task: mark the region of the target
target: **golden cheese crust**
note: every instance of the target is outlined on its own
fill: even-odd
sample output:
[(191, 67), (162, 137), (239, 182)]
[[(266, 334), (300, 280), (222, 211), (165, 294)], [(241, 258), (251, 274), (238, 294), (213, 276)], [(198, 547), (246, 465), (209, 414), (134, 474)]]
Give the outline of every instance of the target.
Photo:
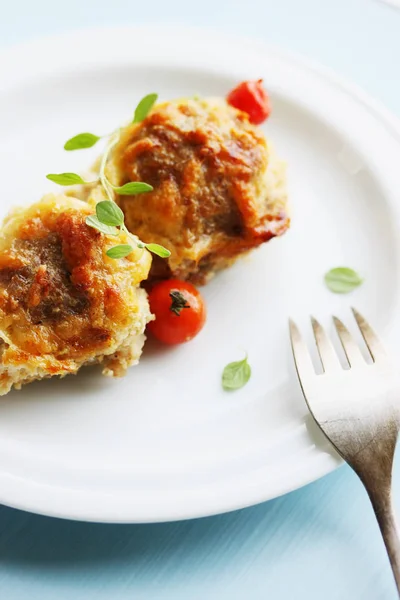
[(104, 364), (103, 373), (107, 375), (122, 375), (127, 367), (138, 360), (144, 340), (143, 332), (146, 324), (151, 317), (145, 291), (138, 288), (139, 283), (147, 277), (152, 259), (147, 251), (139, 249), (124, 259), (114, 260), (107, 257), (104, 252), (111, 245), (128, 242), (125, 233), (111, 239), (85, 224), (85, 217), (94, 211), (88, 204), (72, 198), (50, 195), (32, 206), (14, 211), (5, 221), (0, 236), (0, 394), (8, 393), (12, 385), (18, 388), (24, 383), (45, 377), (75, 373), (82, 365), (99, 362)]
[(130, 181), (143, 181), (152, 185), (155, 191), (135, 196), (120, 196), (117, 201), (124, 212), (127, 228), (146, 242), (157, 242), (167, 247), (172, 253), (168, 260), (154, 259), (151, 274), (153, 278), (172, 276), (203, 283), (217, 270), (230, 264), (241, 254), (286, 231), (289, 225), (287, 209), (284, 165), (271, 152), (261, 131), (249, 123), (247, 115), (219, 100), (189, 100), (185, 99), (158, 105), (142, 123), (131, 125), (125, 128), (108, 164), (108, 175), (114, 184), (121, 185)]

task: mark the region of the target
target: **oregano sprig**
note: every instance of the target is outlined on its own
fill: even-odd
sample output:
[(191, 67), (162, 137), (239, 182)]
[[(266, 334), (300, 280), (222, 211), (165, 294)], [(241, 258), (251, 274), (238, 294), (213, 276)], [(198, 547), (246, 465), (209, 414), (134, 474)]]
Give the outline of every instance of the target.
[(50, 174), (46, 175), (46, 178), (53, 182), (63, 186), (68, 186), (80, 184), (94, 183), (96, 182), (87, 182), (82, 179), (82, 177), (75, 173), (71, 173), (65, 172), (67, 173), (54, 174)]
[[(170, 251), (158, 244), (145, 244), (141, 242), (137, 242), (135, 237), (130, 234), (125, 225), (124, 220), (124, 214), (114, 201), (110, 200), (104, 200), (96, 204), (96, 215), (91, 215), (86, 218), (86, 224), (108, 235), (117, 235), (119, 231), (125, 232), (139, 248), (146, 248), (151, 252), (163, 258), (167, 258), (171, 255)], [(106, 255), (110, 258), (116, 259), (123, 258), (129, 255), (135, 249), (129, 244), (122, 244), (113, 246), (106, 251)]]
[(68, 140), (64, 145), (64, 150), (70, 151), (82, 149), (86, 149), (92, 147), (100, 140), (102, 136), (98, 136), (91, 133), (85, 132), (74, 136)]
[(336, 267), (327, 272), (324, 277), (326, 285), (333, 293), (342, 294), (348, 293), (360, 286), (363, 282), (363, 278), (353, 269), (346, 267)]
[(124, 215), (122, 211), (116, 203), (108, 201), (102, 201), (97, 203), (96, 208), (96, 215), (98, 220), (105, 225), (112, 226), (120, 226), (124, 224)]
[(122, 245), (117, 245), (112, 247), (106, 251), (106, 255), (111, 258), (116, 259), (123, 258), (129, 255), (133, 250), (132, 246), (128, 244), (120, 244)]
[[(123, 212), (115, 202), (115, 195), (134, 195), (153, 191), (153, 187), (145, 182), (128, 182), (121, 186), (114, 186), (108, 179), (105, 172), (108, 158), (112, 149), (120, 139), (120, 129), (107, 136), (100, 136), (87, 132), (78, 134), (69, 139), (64, 145), (64, 150), (71, 151), (93, 147), (102, 137), (109, 137), (108, 143), (103, 154), (99, 170), (99, 178), (95, 181), (87, 182), (79, 175), (75, 173), (48, 174), (46, 178), (60, 185), (65, 186), (100, 183), (103, 188), (108, 199), (97, 203), (95, 215), (89, 215), (86, 219), (86, 224), (106, 235), (115, 236), (122, 230), (138, 248), (146, 248), (151, 252), (163, 258), (171, 256), (171, 252), (159, 244), (153, 243), (146, 244), (137, 240), (128, 230), (125, 225)], [(144, 120), (154, 105), (158, 98), (157, 94), (147, 94), (138, 104), (134, 113), (133, 123), (138, 123)], [(120, 244), (110, 248), (105, 252), (109, 258), (123, 258), (129, 255), (134, 249), (131, 244)]]
[(104, 224), (100, 221), (99, 220), (96, 215), (91, 215), (86, 218), (86, 224), (93, 228), (94, 228), (107, 235), (111, 235), (116, 236), (118, 233), (118, 229), (115, 227)]
[(134, 114), (133, 123), (138, 123), (143, 121), (146, 117), (154, 105), (158, 98), (158, 96), (155, 92), (147, 95), (143, 98), (141, 100), (138, 104), (135, 110)]
[(118, 187), (114, 186), (113, 187), (114, 192), (120, 195), (135, 195), (141, 193), (153, 191), (153, 187), (147, 183), (141, 182), (130, 182)]
[(248, 357), (246, 353), (245, 358), (240, 361), (232, 362), (226, 365), (223, 371), (222, 378), (222, 387), (226, 390), (234, 390), (242, 388), (249, 380), (251, 376), (251, 368), (248, 362)]

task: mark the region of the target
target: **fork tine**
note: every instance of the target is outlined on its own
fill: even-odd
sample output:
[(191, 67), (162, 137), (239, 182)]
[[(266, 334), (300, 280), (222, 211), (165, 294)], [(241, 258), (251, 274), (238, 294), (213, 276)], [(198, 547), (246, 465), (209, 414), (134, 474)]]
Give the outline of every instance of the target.
[(352, 311), (360, 330), (363, 337), (366, 345), (372, 358), (375, 362), (378, 360), (386, 358), (386, 352), (380, 340), (374, 331), (365, 319), (356, 309), (352, 307)]
[(343, 348), (349, 363), (351, 367), (361, 366), (365, 366), (366, 363), (357, 344), (354, 340), (346, 326), (337, 318), (337, 317), (333, 317), (334, 324)]
[(315, 370), (306, 344), (297, 326), (292, 319), (289, 319), (290, 336), (293, 354), (298, 374), (300, 379), (315, 376)]
[(324, 372), (335, 372), (341, 369), (340, 363), (338, 358), (330, 341), (323, 328), (315, 318), (311, 316), (311, 321), (316, 343)]

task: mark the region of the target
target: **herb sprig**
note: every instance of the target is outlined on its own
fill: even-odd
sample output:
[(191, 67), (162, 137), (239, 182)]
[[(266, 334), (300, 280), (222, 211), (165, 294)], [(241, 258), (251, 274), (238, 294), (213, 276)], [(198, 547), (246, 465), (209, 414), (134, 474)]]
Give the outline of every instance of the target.
[(333, 293), (342, 294), (348, 293), (360, 286), (363, 282), (363, 278), (353, 269), (346, 267), (336, 267), (327, 272), (324, 278), (327, 286)]
[[(151, 252), (163, 258), (168, 258), (171, 252), (159, 244), (152, 243), (146, 244), (139, 241), (128, 230), (125, 225), (123, 212), (115, 202), (115, 195), (134, 195), (152, 191), (154, 187), (144, 182), (129, 182), (121, 186), (114, 186), (108, 179), (105, 172), (107, 161), (111, 151), (120, 139), (120, 129), (107, 136), (98, 136), (92, 133), (86, 132), (75, 135), (64, 144), (64, 149), (70, 151), (91, 148), (103, 137), (109, 138), (100, 166), (98, 179), (90, 182), (85, 181), (81, 176), (75, 173), (47, 174), (47, 179), (63, 186), (70, 186), (80, 184), (90, 184), (101, 183), (108, 199), (97, 203), (95, 215), (91, 215), (86, 218), (86, 224), (106, 235), (115, 236), (122, 230), (138, 248), (146, 248)], [(138, 123), (144, 120), (154, 105), (158, 98), (157, 94), (148, 94), (138, 104), (134, 113), (133, 123)], [(120, 244), (110, 248), (105, 252), (109, 258), (117, 259), (127, 257), (134, 249), (131, 244)]]
[(92, 147), (100, 140), (102, 136), (98, 136), (91, 133), (85, 132), (87, 133), (82, 133), (74, 136), (67, 141), (64, 145), (64, 150), (71, 151), (80, 149), (84, 149)]
[(249, 380), (251, 376), (251, 368), (248, 362), (247, 353), (243, 360), (239, 361), (232, 362), (226, 365), (223, 371), (222, 378), (222, 386), (224, 390), (230, 391), (242, 388)]
[(67, 173), (53, 174), (49, 174), (45, 177), (51, 181), (60, 185), (65, 186), (70, 186), (80, 184), (97, 183), (95, 182), (88, 182), (84, 181), (80, 175), (73, 173), (65, 172)]
[[(155, 244), (145, 244), (141, 242), (136, 242), (136, 238), (133, 237), (127, 229), (124, 222), (124, 215), (122, 211), (114, 201), (107, 200), (96, 203), (96, 215), (91, 215), (86, 218), (87, 225), (98, 230), (107, 235), (116, 236), (121, 231), (125, 232), (136, 244), (140, 248), (146, 248), (153, 253), (164, 258), (170, 257), (170, 252), (162, 246)], [(105, 252), (109, 258), (117, 259), (125, 257), (133, 251), (133, 247), (129, 244), (120, 244), (112, 247)]]

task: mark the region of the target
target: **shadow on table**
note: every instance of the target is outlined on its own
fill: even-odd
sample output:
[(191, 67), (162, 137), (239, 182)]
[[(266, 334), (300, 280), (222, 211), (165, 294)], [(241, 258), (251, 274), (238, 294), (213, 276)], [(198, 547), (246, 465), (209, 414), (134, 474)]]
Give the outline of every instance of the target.
[(338, 527), (333, 518), (327, 518), (326, 503), (321, 507), (321, 495), (326, 487), (334, 489), (339, 480), (345, 475), (347, 469), (341, 469), (323, 480), (284, 497), (250, 508), (223, 515), (181, 522), (156, 524), (120, 525), (86, 523), (43, 517), (0, 506), (0, 562), (3, 566), (12, 563), (33, 569), (40, 566), (52, 566), (67, 570), (70, 566), (86, 568), (92, 563), (120, 562), (122, 567), (128, 560), (130, 568), (151, 562), (153, 568), (162, 567), (172, 560), (184, 563), (210, 561), (210, 554), (215, 553), (219, 556), (228, 548), (230, 560), (234, 560), (248, 543), (253, 550), (259, 546), (265, 551), (265, 545), (273, 544), (278, 535), (280, 548), (285, 547), (285, 539), (289, 547), (297, 537), (301, 539), (303, 528), (313, 521), (315, 527), (321, 527), (325, 530)]

